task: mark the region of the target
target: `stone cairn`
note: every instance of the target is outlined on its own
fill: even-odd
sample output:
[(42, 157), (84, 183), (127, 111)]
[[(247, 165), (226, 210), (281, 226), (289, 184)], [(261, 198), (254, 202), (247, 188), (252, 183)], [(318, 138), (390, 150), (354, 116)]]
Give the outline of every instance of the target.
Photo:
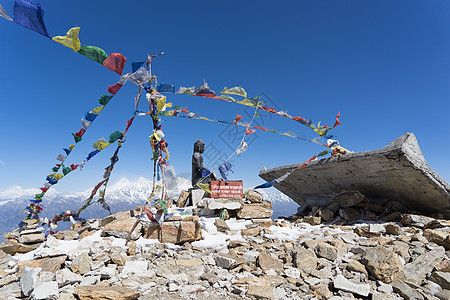
[[(0, 299), (209, 299), (330, 299), (334, 300), (353, 299), (450, 299), (450, 221), (414, 214), (394, 211), (402, 207), (394, 202), (374, 205), (358, 192), (344, 192), (325, 208), (310, 207), (287, 219), (270, 220), (270, 203), (264, 201), (258, 193), (250, 191), (244, 200), (205, 199), (198, 215), (169, 219), (158, 229), (152, 224), (140, 222), (131, 238), (132, 242), (125, 246), (125, 241), (140, 209), (116, 213), (108, 217), (74, 224), (70, 229), (45, 238), (38, 224), (30, 220), (22, 232), (13, 232), (12, 238), (0, 245)], [(229, 221), (215, 217), (205, 218), (204, 214), (223, 213), (223, 209), (227, 210)], [(202, 243), (210, 240), (213, 244)]]

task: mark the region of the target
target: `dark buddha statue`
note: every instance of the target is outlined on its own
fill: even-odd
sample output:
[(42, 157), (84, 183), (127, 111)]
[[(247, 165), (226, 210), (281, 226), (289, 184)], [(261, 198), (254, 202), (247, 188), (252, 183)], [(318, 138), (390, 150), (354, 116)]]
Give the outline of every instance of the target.
[[(207, 171), (209, 170), (203, 166), (203, 158), (201, 154), (203, 153), (205, 149), (205, 145), (203, 141), (200, 139), (194, 143), (194, 152), (192, 158), (192, 185), (195, 189), (197, 183), (203, 178), (202, 174), (202, 170)], [(205, 179), (203, 179), (202, 183), (208, 183), (213, 180), (216, 180), (215, 174), (211, 172), (209, 175), (207, 175)]]

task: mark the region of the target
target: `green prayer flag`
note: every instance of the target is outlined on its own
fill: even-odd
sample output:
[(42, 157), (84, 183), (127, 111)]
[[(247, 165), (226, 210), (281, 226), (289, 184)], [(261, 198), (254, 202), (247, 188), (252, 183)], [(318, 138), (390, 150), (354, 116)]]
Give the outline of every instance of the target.
[(237, 100), (232, 97), (231, 96), (222, 94), (221, 96), (220, 94), (220, 98), (223, 98), (228, 100), (232, 102), (237, 102)]
[(321, 152), (316, 156), (320, 157), (326, 155), (331, 151), (327, 149), (328, 150), (325, 150)]
[(113, 143), (119, 139), (120, 139), (124, 136), (123, 135), (121, 131), (116, 131), (110, 135), (109, 139), (109, 143)]
[(53, 173), (54, 172), (58, 172), (59, 168), (59, 167), (56, 166), (52, 168)]
[(98, 100), (98, 101), (101, 105), (105, 105), (111, 100), (113, 96), (111, 95), (102, 95)]
[(71, 172), (72, 171), (70, 167), (64, 167), (63, 165), (62, 171), (64, 175), (64, 176)]
[(76, 143), (80, 142), (82, 139), (83, 138), (74, 134), (72, 134), (74, 138), (75, 142)]
[(98, 47), (94, 46), (88, 46), (82, 45), (78, 52), (79, 53), (101, 64), (106, 60), (107, 56), (106, 52), (102, 49)]
[(38, 200), (42, 198), (43, 197), (45, 193), (43, 192), (39, 194), (37, 194), (34, 196), (36, 200), (37, 198)]

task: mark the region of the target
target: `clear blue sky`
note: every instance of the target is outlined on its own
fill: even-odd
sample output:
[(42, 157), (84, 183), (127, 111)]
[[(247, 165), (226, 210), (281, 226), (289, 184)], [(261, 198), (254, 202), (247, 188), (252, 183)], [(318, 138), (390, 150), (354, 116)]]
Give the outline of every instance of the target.
[[(64, 35), (70, 27), (81, 26), (80, 39), (83, 44), (99, 46), (108, 53), (119, 52), (128, 58), (124, 73), (131, 71), (131, 62), (144, 60), (147, 55), (165, 51), (165, 55), (154, 59), (153, 70), (160, 82), (169, 82), (177, 86), (200, 86), (204, 80), (218, 93), (223, 87), (243, 86), (251, 97), (263, 93), (271, 99), (271, 103), (289, 113), (332, 125), (337, 112), (341, 111), (341, 124), (334, 131), (343, 146), (354, 151), (370, 150), (382, 147), (406, 132), (414, 132), (430, 166), (443, 178), (450, 182), (449, 136), (450, 54), (450, 3), (446, 1), (280, 1), (57, 1), (41, 0), (45, 13), (44, 20), (51, 36)], [(26, 188), (40, 187), (56, 161), (55, 157), (73, 141), (71, 134), (79, 130), (81, 117), (95, 106), (100, 95), (107, 94), (106, 88), (120, 80), (117, 74), (61, 45), (7, 20), (0, 19), (0, 54), (2, 58), (0, 80), (2, 142), (0, 148), (0, 191), (12, 185), (20, 185)], [(178, 174), (190, 176), (193, 143), (200, 137), (206, 142), (205, 164), (212, 169), (221, 161), (215, 149), (228, 156), (237, 145), (240, 138), (229, 138), (227, 126), (207, 122), (166, 117), (163, 126), (171, 155), (171, 162)], [(230, 179), (244, 179), (245, 185), (249, 187), (263, 182), (257, 175), (263, 165), (267, 168), (304, 161), (324, 149), (318, 145), (269, 133), (258, 132), (247, 151), (234, 161), (234, 174)], [(92, 125), (68, 159), (68, 163), (79, 163), (91, 149), (96, 140), (124, 127), (124, 123), (133, 114), (133, 98), (137, 91), (135, 84), (127, 83)], [(132, 126), (111, 179), (152, 177), (151, 151), (148, 141), (152, 125), (148, 118), (138, 118)], [(168, 100), (209, 117), (231, 121), (238, 114), (251, 114), (244, 106), (184, 95), (169, 95)], [(54, 187), (61, 191), (78, 191), (92, 187), (99, 181), (115, 147), (110, 147), (92, 159), (83, 171), (73, 172)], [(314, 132), (296, 122), (264, 113), (256, 124), (287, 131), (312, 138), (316, 137)], [(1, 0), (0, 4), (12, 15), (13, 0)], [(143, 97), (140, 108), (145, 111), (146, 105)]]

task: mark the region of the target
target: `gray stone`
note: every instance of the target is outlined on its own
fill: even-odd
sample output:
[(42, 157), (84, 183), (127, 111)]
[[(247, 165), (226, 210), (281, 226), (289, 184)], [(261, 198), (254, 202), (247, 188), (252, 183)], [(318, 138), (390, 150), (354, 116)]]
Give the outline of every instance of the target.
[(299, 248), (294, 252), (293, 259), (294, 257), (294, 264), (298, 269), (308, 271), (314, 270), (316, 269), (318, 260), (316, 254), (311, 249)]
[(395, 235), (402, 235), (403, 233), (403, 229), (399, 226), (395, 224), (387, 224), (385, 228), (386, 234)]
[(250, 188), (247, 192), (246, 197), (245, 195), (246, 200), (247, 200), (253, 203), (260, 203), (264, 200), (263, 199), (260, 193), (251, 189)]
[(74, 258), (70, 267), (72, 271), (73, 272), (77, 274), (83, 275), (90, 271), (91, 270), (91, 266), (92, 260), (88, 253), (84, 252), (83, 252)]
[(290, 197), (301, 206), (310, 203), (317, 205), (326, 204), (338, 193), (344, 190), (357, 190), (368, 197), (379, 198), (389, 198), (393, 195), (398, 195), (404, 205), (420, 211), (443, 214), (446, 218), (450, 218), (450, 185), (437, 175), (427, 164), (423, 156), (414, 134), (406, 133), (387, 146), (377, 150), (347, 154), (341, 157), (332, 157), (310, 162), (306, 168), (297, 169), (302, 163), (261, 171), (259, 176), (269, 182), (291, 172), (289, 176), (283, 181), (274, 183), (274, 187)]
[(420, 292), (411, 287), (407, 284), (403, 282), (394, 282), (392, 286), (393, 286), (393, 290), (405, 299), (408, 300), (423, 300), (424, 298)]
[(78, 274), (76, 274), (67, 269), (61, 269), (56, 272), (56, 283), (57, 281), (59, 287), (63, 287), (63, 286), (71, 284), (78, 283), (82, 281), (82, 276)]
[(337, 275), (333, 282), (334, 288), (348, 292), (349, 292), (360, 295), (361, 296), (367, 297), (369, 295), (370, 291), (370, 285), (368, 284), (361, 284), (355, 283), (348, 281), (345, 277), (341, 275)]
[[(106, 225), (103, 229), (103, 234), (125, 239), (127, 238), (131, 229), (134, 225), (136, 221), (136, 218), (129, 218), (125, 219), (118, 219), (111, 222)], [(136, 240), (141, 236), (142, 224), (138, 223), (136, 227), (133, 231), (130, 238), (132, 240)]]
[(401, 221), (403, 225), (409, 226), (413, 226), (421, 228), (423, 228), (432, 223), (435, 219), (433, 218), (420, 215), (408, 214), (403, 214), (401, 218)]
[(334, 247), (324, 242), (319, 242), (314, 249), (315, 252), (318, 257), (326, 258), (327, 259), (333, 261), (338, 257), (338, 250)]
[(420, 285), (423, 281), (428, 273), (430, 273), (434, 268), (437, 265), (443, 260), (445, 255), (445, 251), (443, 247), (437, 247), (432, 250), (421, 255), (410, 263), (404, 265), (397, 277), (396, 280), (402, 281), (407, 280), (416, 284)]
[(341, 208), (346, 208), (351, 207), (362, 202), (367, 203), (368, 201), (367, 197), (366, 197), (358, 191), (344, 191), (332, 199), (337, 202), (338, 202)]
[(431, 276), (431, 280), (436, 283), (443, 289), (450, 290), (450, 273), (448, 272), (441, 272), (435, 271), (437, 272), (433, 272)]
[(362, 261), (373, 276), (386, 283), (391, 283), (402, 267), (402, 264), (399, 257), (391, 250), (382, 246), (377, 246), (375, 247), (366, 249), (366, 250), (362, 258)]
[(39, 282), (36, 286), (32, 294), (31, 295), (31, 299), (37, 299), (35, 300), (46, 299), (58, 299), (58, 294), (59, 296), (58, 289), (58, 283), (54, 281), (49, 281), (51, 282)]
[(194, 207), (203, 207), (202, 201), (204, 194), (205, 196), (205, 191), (204, 191), (201, 189), (192, 189), (191, 191), (191, 195), (192, 203)]
[(369, 224), (369, 232), (374, 233), (382, 233), (386, 232), (386, 230), (384, 226), (380, 224)]
[(377, 289), (379, 292), (388, 293), (388, 294), (393, 292), (393, 290), (392, 285), (383, 283), (384, 282), (378, 281), (378, 285)]
[(26, 244), (42, 243), (45, 239), (45, 234), (41, 232), (37, 232), (39, 233), (34, 233), (22, 235), (19, 238), (19, 243)]
[(225, 221), (219, 218), (217, 218), (214, 223), (214, 224), (219, 232), (226, 232), (230, 230), (229, 226), (227, 225)]
[(231, 210), (236, 210), (241, 209), (242, 205), (240, 201), (235, 199), (226, 199), (218, 198), (216, 199), (212, 198), (208, 198), (206, 201), (206, 205), (208, 209), (213, 210), (220, 210), (224, 209)]
[(229, 269), (237, 260), (237, 258), (227, 253), (218, 253), (214, 258), (217, 266), (225, 269)]
[(20, 284), (22, 291), (25, 296), (29, 296), (38, 282), (38, 276), (39, 272), (43, 269), (39, 268), (31, 268), (27, 266), (25, 266), (22, 272), (22, 276), (20, 280)]
[(300, 278), (300, 273), (299, 269), (295, 268), (291, 268), (293, 267), (289, 268), (288, 268), (284, 270), (285, 275), (290, 278), (294, 278), (295, 279)]
[(80, 283), (79, 286), (85, 286), (96, 285), (101, 280), (101, 276), (85, 276)]

